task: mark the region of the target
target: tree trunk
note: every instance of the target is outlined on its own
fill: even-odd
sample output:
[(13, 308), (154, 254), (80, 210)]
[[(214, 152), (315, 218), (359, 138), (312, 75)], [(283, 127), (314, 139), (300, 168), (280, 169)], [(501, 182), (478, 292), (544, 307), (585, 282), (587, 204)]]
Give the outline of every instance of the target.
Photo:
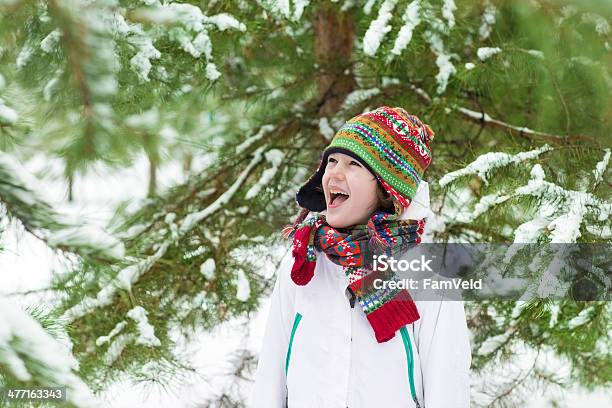
[(339, 110), (347, 95), (356, 88), (356, 83), (351, 70), (353, 45), (355, 37), (353, 16), (349, 13), (341, 13), (336, 5), (327, 4), (320, 7), (317, 11), (314, 18), (315, 42), (315, 49), (316, 61), (319, 66), (320, 73), (317, 77), (317, 85), (319, 102), (318, 113), (320, 117), (331, 117)]

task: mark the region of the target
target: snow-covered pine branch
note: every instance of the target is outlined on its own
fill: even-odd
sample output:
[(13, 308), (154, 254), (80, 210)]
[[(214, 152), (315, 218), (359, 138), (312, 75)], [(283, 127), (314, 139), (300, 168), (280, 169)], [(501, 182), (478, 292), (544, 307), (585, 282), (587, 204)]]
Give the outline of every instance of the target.
[[(464, 211), (457, 215), (457, 222), (470, 223), (494, 206), (505, 202), (513, 198), (524, 196), (533, 196), (538, 198), (540, 202), (534, 217), (518, 226), (514, 235), (514, 243), (535, 243), (545, 231), (550, 231), (550, 243), (574, 243), (580, 235), (580, 229), (584, 222), (584, 217), (590, 212), (600, 222), (606, 221), (612, 211), (612, 204), (601, 200), (590, 193), (565, 189), (558, 185), (544, 180), (545, 176), (541, 164), (535, 164), (531, 171), (531, 178), (527, 184), (518, 188), (513, 192), (493, 193), (483, 197), (476, 204), (472, 212)], [(553, 150), (550, 146), (545, 145), (534, 150), (512, 154), (493, 152), (482, 155), (463, 168), (444, 175), (439, 181), (440, 186), (444, 187), (458, 178), (467, 175), (476, 175), (488, 185), (488, 178), (492, 170), (499, 169), (503, 167), (539, 157), (541, 153)], [(609, 158), (609, 149), (606, 149), (606, 154), (601, 162), (597, 164), (593, 172), (596, 183), (604, 170), (606, 158)]]
[(297, 22), (301, 19), (306, 7), (310, 5), (310, 0), (295, 0), (292, 2), (289, 0), (256, 0), (259, 6), (272, 16), (275, 20), (287, 19), (293, 22)]
[[(213, 45), (208, 32), (213, 28), (223, 31), (230, 29), (246, 32), (246, 26), (230, 14), (224, 13), (211, 16), (205, 15), (199, 7), (188, 3), (168, 3), (166, 4), (157, 4), (153, 7), (143, 8), (133, 11), (133, 18), (138, 21), (144, 21), (160, 25), (174, 26), (167, 32), (170, 39), (177, 42), (183, 50), (195, 58), (199, 58), (203, 55), (206, 59), (205, 76), (211, 81), (216, 81), (221, 75), (213, 59)], [(141, 35), (141, 39), (136, 43), (140, 49), (139, 53), (132, 59), (132, 64), (142, 78), (148, 78), (148, 72), (150, 68), (150, 58), (160, 58), (160, 54), (152, 45), (152, 39)], [(158, 35), (154, 40), (160, 39), (160, 34), (165, 36), (166, 32), (157, 30)]]
[(265, 146), (261, 146), (256, 149), (250, 162), (237, 178), (231, 186), (212, 203), (202, 210), (185, 216), (174, 236), (169, 236), (159, 243), (154, 254), (139, 260), (122, 269), (119, 273), (98, 292), (95, 298), (87, 297), (64, 312), (62, 318), (69, 322), (73, 321), (86, 315), (101, 307), (108, 306), (113, 302), (118, 290), (124, 290), (131, 293), (132, 286), (160, 260), (166, 253), (170, 246), (174, 244), (188, 233), (197, 225), (216, 212), (223, 208), (240, 188), (253, 169), (260, 163), (264, 156)]
[[(445, 0), (440, 8), (427, 1), (415, 0), (408, 4), (402, 15), (403, 23), (395, 37), (394, 44), (389, 53), (383, 57), (388, 62), (402, 54), (411, 41), (416, 28), (422, 21), (427, 21), (428, 25), (423, 35), (424, 39), (430, 44), (430, 49), (436, 56), (436, 64), (438, 68), (436, 79), (438, 84), (437, 93), (441, 95), (446, 89), (450, 76), (456, 73), (456, 69), (452, 63), (451, 58), (459, 58), (458, 54), (447, 51), (443, 40), (455, 25), (455, 16), (456, 6), (454, 0)], [(365, 55), (371, 57), (375, 57), (385, 38), (394, 28), (389, 23), (397, 4), (397, 0), (385, 0), (379, 7), (377, 17), (371, 21), (363, 39), (362, 48)], [(367, 12), (373, 6), (375, 2), (369, 2), (363, 9)]]
[(24, 387), (36, 384), (45, 387), (66, 387), (66, 399), (79, 408), (94, 407), (101, 407), (101, 403), (94, 396), (90, 389), (78, 376), (79, 365), (67, 346), (59, 342), (43, 329), (33, 318), (11, 302), (0, 295), (0, 374), (13, 388)]
[(393, 10), (398, 0), (385, 0), (380, 7), (377, 18), (371, 22), (369, 27), (364, 36), (363, 43), (363, 50), (365, 54), (371, 57), (375, 55), (384, 37), (393, 28), (387, 24), (391, 18)]
[(341, 107), (341, 111), (349, 111), (357, 105), (374, 97), (381, 94), (381, 90), (376, 87), (368, 89), (358, 89), (348, 94), (343, 103)]
[(11, 156), (0, 151), (0, 203), (3, 203), (9, 212), (24, 225), (26, 229), (45, 241), (47, 245), (54, 248), (71, 251), (83, 256), (92, 256), (111, 260), (122, 259), (124, 255), (124, 246), (121, 241), (97, 227), (94, 227), (72, 217), (62, 214), (51, 205), (40, 193), (41, 189), (37, 180)]
[(603, 179), (604, 174), (607, 168), (610, 159), (611, 153), (611, 149), (606, 147), (604, 156), (602, 160), (596, 164), (595, 168), (593, 171), (594, 178), (593, 187), (597, 186)]
[(420, 0), (414, 0), (407, 6), (402, 18), (404, 23), (400, 29), (395, 41), (393, 49), (391, 51), (391, 57), (394, 55), (400, 55), (404, 49), (408, 46), (412, 38), (414, 30), (421, 22), (419, 15)]
[[(519, 225), (514, 232), (514, 244), (537, 243), (543, 235), (549, 234), (548, 240), (552, 244), (575, 243), (581, 234), (580, 230), (585, 222), (585, 216), (590, 213), (600, 222), (605, 222), (612, 211), (612, 204), (604, 202), (590, 193), (565, 189), (558, 185), (544, 180), (545, 174), (540, 164), (535, 164), (530, 171), (531, 178), (527, 184), (516, 188), (514, 192), (503, 192), (493, 193), (481, 198), (472, 211), (464, 210), (455, 217), (455, 222), (470, 223), (494, 206), (518, 197), (529, 196), (537, 197), (539, 203), (532, 218)], [(569, 247), (556, 245), (542, 248), (551, 254), (549, 258), (542, 253), (531, 262), (530, 267), (532, 272), (543, 272), (536, 281), (531, 282), (521, 299), (546, 298), (551, 296), (562, 297), (570, 290), (570, 282), (560, 280), (560, 276), (571, 254)], [(544, 151), (552, 150), (546, 145), (542, 148), (519, 153), (515, 156), (495, 153), (488, 153), (479, 157), (465, 168), (448, 174), (440, 180), (440, 185), (446, 185), (462, 175), (477, 174), (487, 183), (487, 172), (529, 158), (534, 158)], [(515, 246), (509, 248), (505, 259), (510, 260), (519, 249)], [(605, 167), (599, 162), (593, 172), (596, 181), (600, 175), (598, 171)]]
[(479, 38), (481, 42), (488, 39), (492, 31), (492, 27), (496, 21), (496, 16), (497, 8), (492, 4), (490, 0), (485, 0), (484, 3), (485, 8), (481, 18), (481, 24), (479, 28)]
[[(19, 116), (16, 110), (6, 105), (3, 99), (0, 97), (0, 126), (7, 126), (15, 124), (18, 120)], [(2, 88), (1, 84), (3, 80), (0, 73), (0, 91)]]
[(547, 144), (539, 148), (530, 151), (513, 154), (498, 152), (487, 153), (478, 157), (464, 168), (446, 174), (439, 180), (439, 184), (442, 188), (456, 179), (468, 175), (477, 175), (486, 184), (488, 184), (488, 176), (491, 171), (497, 169), (513, 164), (518, 164), (528, 160), (537, 158), (543, 153), (553, 149)]
[(275, 176), (278, 171), (284, 157), (284, 153), (277, 149), (273, 149), (268, 151), (264, 155), (267, 161), (271, 164), (270, 168), (264, 170), (260, 178), (257, 183), (252, 186), (247, 192), (245, 198), (248, 200), (252, 199), (258, 195), (262, 189), (266, 187), (271, 181)]
[[(535, 164), (531, 171), (531, 178), (527, 185), (517, 188), (513, 194), (515, 196), (525, 195), (538, 197), (543, 203), (538, 212), (542, 218), (546, 214), (546, 219), (550, 220), (546, 227), (550, 232), (550, 243), (574, 243), (581, 234), (580, 229), (584, 222), (584, 217), (589, 213), (596, 217), (598, 222), (603, 222), (607, 220), (612, 212), (612, 203), (604, 202), (590, 193), (565, 189), (557, 184), (544, 180), (544, 173), (541, 165)], [(518, 226), (514, 242), (534, 242), (543, 232), (542, 228), (535, 229)]]
[(64, 48), (67, 56), (67, 69), (75, 80), (81, 101), (82, 115), (86, 122), (83, 136), (85, 140), (83, 155), (93, 157), (104, 154), (99, 148), (106, 145), (96, 141), (97, 138), (106, 137), (114, 132), (114, 110), (110, 103), (110, 98), (118, 92), (117, 74), (120, 66), (115, 43), (111, 36), (108, 20), (102, 17), (109, 11), (108, 6), (102, 3), (92, 3), (81, 0), (74, 1), (55, 1), (47, 3), (47, 9), (58, 30), (57, 38), (50, 42), (48, 35), (40, 46), (46, 52), (50, 51), (56, 41)]

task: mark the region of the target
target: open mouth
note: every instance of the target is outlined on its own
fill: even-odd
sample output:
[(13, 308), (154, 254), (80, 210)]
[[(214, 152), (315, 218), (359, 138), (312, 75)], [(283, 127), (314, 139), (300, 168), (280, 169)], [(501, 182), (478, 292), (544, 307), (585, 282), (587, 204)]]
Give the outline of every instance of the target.
[(331, 192), (330, 190), (330, 206), (331, 208), (336, 207), (340, 205), (345, 202), (349, 198), (349, 194), (346, 193), (341, 191), (336, 190), (332, 190)]

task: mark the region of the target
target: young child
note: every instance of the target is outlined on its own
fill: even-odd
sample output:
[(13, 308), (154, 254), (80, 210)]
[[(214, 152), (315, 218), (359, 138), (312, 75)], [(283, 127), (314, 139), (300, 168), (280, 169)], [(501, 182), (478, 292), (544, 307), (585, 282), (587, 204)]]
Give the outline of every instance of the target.
[(319, 168), (299, 190), (296, 199), (302, 210), (293, 226), (284, 230), (285, 236), (293, 235), (293, 266), (279, 269), (274, 289), (255, 380), (249, 401), (249, 408), (378, 408), (461, 408), (470, 406), (469, 370), (471, 362), (470, 344), (463, 303), (457, 300), (413, 301), (406, 290), (376, 289), (373, 284), (375, 278), (393, 279), (394, 275), (372, 270), (372, 255), (400, 253), (420, 243), (426, 218), (430, 215), (428, 186), (422, 177), (432, 158), (429, 146), (435, 133), (417, 118), (402, 109), (384, 106), (352, 118), (339, 130), (323, 153)]

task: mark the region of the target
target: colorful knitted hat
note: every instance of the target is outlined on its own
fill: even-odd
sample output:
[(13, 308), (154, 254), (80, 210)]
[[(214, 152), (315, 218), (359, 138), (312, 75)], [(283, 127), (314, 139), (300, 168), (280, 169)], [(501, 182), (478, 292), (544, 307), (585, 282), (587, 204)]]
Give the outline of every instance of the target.
[(328, 146), (324, 149), (318, 169), (299, 190), (296, 195), (296, 200), (300, 206), (314, 212), (326, 210), (326, 203), (321, 187), (322, 179), (329, 154), (336, 151), (344, 151), (351, 156), (359, 158), (376, 177), (385, 190), (399, 201), (404, 208), (408, 207), (415, 196), (425, 171), (431, 162), (432, 156), (429, 144), (436, 134), (417, 117), (409, 114), (403, 108), (383, 106), (377, 109), (355, 116), (344, 124), (337, 132)]

